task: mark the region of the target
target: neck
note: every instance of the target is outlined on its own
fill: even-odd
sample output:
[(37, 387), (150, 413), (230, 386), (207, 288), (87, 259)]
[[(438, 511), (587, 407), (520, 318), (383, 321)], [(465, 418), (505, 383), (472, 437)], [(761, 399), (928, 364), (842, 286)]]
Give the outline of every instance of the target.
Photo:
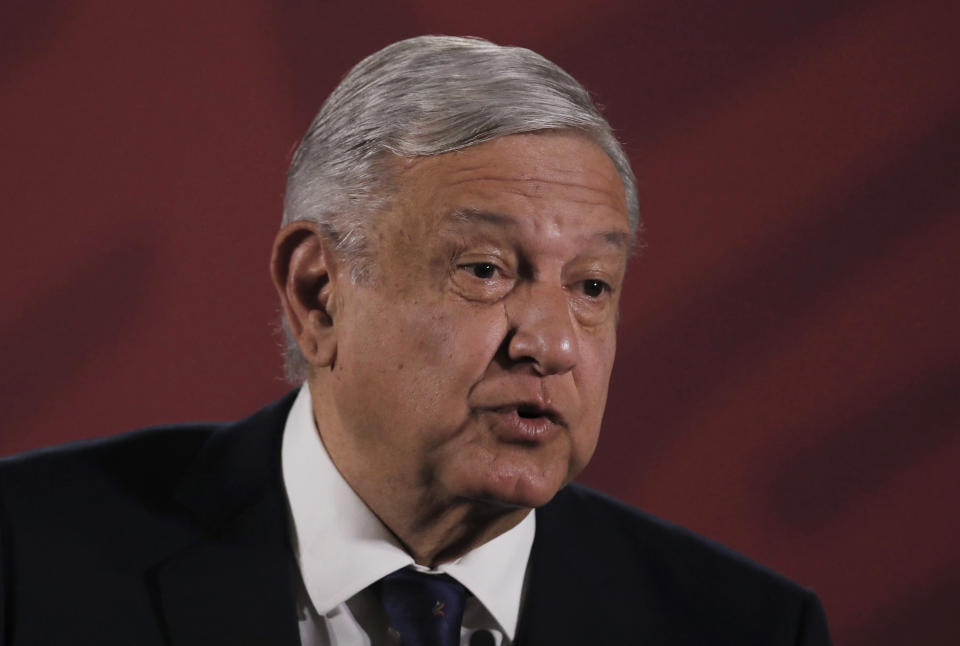
[(471, 501), (461, 501), (440, 507), (409, 522), (410, 516), (389, 513), (394, 507), (386, 506), (387, 513), (380, 513), (374, 505), (368, 505), (401, 542), (417, 564), (432, 568), (460, 557), (511, 529), (521, 522), (531, 510), (527, 508), (499, 508), (493, 505)]
[(334, 465), (353, 490), (395, 536), (418, 565), (432, 568), (454, 560), (515, 527), (531, 512), (530, 508), (512, 506), (494, 501), (475, 500), (447, 495), (429, 482), (412, 474), (391, 471), (392, 459), (371, 466), (369, 452), (357, 444), (350, 433), (345, 432), (335, 406), (324, 397), (323, 389), (311, 382), (314, 416), (321, 440)]

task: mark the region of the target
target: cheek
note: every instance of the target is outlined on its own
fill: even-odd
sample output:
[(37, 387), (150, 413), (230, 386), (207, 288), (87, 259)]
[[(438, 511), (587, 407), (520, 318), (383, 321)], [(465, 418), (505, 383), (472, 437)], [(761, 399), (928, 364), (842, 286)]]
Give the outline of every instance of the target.
[(409, 358), (410, 366), (438, 376), (454, 374), (461, 374), (465, 378), (479, 378), (494, 355), (499, 344), (501, 323), (498, 317), (457, 306), (452, 307), (440, 305), (432, 307), (414, 307), (402, 312), (397, 321), (397, 328), (394, 340), (398, 345), (392, 350)]
[(352, 365), (364, 382), (365, 389), (378, 387), (382, 397), (392, 401), (399, 409), (408, 406), (422, 421), (429, 414), (441, 415), (438, 420), (466, 412), (466, 397), (470, 389), (485, 373), (502, 339), (504, 326), (502, 313), (476, 311), (472, 308), (445, 304), (424, 305), (417, 301), (411, 300), (401, 304), (379, 308), (374, 312), (365, 312), (351, 337), (353, 341), (344, 348), (345, 369)]
[(582, 346), (581, 363), (581, 368), (579, 380), (584, 397), (585, 411), (596, 411), (598, 415), (602, 414), (616, 352), (616, 334), (612, 331), (609, 333), (588, 338)]
[(589, 459), (595, 447), (599, 434), (607, 397), (609, 382), (616, 350), (615, 336), (611, 335), (602, 339), (593, 339), (584, 349), (581, 359), (581, 369), (578, 376), (582, 416), (580, 426), (582, 432), (575, 440), (575, 451), (579, 459)]

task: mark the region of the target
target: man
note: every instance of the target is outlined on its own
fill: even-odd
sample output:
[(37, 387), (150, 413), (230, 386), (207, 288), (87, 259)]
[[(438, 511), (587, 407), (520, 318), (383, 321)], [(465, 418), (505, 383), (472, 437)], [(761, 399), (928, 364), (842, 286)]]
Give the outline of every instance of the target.
[(160, 428), (7, 460), (0, 471), (5, 644), (587, 644), (829, 644), (825, 622), (817, 597), (779, 576), (694, 535), (570, 483), (591, 458), (598, 437), (615, 350), (615, 328), (627, 259), (639, 226), (634, 180), (626, 157), (584, 90), (566, 73), (533, 52), (472, 39), (421, 37), (394, 44), (359, 63), (327, 100), (297, 150), (288, 179), (284, 221), (270, 265), (284, 313), (289, 373), (305, 383), (299, 391), (236, 425)]

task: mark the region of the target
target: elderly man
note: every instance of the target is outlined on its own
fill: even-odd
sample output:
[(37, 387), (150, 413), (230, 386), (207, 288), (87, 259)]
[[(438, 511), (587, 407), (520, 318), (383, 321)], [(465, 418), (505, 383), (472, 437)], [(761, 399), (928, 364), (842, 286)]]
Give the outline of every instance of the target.
[(327, 100), (298, 148), (289, 174), (283, 226), (275, 242), (271, 268), (284, 313), (289, 375), (305, 384), (295, 393), (238, 424), (155, 429), (6, 460), (2, 467), (3, 644), (472, 644), (829, 644), (822, 608), (813, 594), (721, 547), (570, 482), (587, 463), (597, 442), (614, 355), (617, 312), (627, 261), (639, 224), (634, 181), (628, 160), (583, 88), (556, 66), (529, 50), (500, 47), (478, 39), (423, 37), (395, 43), (358, 64)]

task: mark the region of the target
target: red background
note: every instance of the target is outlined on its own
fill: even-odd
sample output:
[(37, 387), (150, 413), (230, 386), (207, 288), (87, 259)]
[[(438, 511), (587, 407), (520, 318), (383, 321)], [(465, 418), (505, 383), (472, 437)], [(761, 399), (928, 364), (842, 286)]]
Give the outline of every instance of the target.
[(825, 604), (838, 644), (960, 643), (960, 523), (957, 512), (960, 454), (960, 310), (955, 272), (960, 241), (960, 49), (956, 6), (900, 0), (873, 2), (612, 2), (590, 6), (574, 0), (388, 3), (227, 0), (153, 2), (7, 0), (0, 7), (0, 179), (3, 209), (0, 339), (3, 345), (1, 454), (163, 422), (243, 416), (286, 391), (273, 327), (279, 315), (266, 268), (291, 150), (321, 102), (353, 62), (396, 39), (424, 33), (472, 34), (533, 48), (567, 69), (594, 93), (626, 144), (638, 175), (650, 249), (631, 269), (610, 402), (598, 456), (581, 480), (736, 548), (817, 590)]

